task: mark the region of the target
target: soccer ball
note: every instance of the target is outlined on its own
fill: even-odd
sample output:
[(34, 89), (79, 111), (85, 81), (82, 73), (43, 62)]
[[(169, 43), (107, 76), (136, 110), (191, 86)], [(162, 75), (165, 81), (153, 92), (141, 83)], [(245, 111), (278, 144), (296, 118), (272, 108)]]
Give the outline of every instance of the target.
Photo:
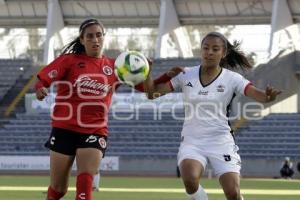
[(115, 62), (115, 73), (118, 78), (120, 82), (130, 85), (136, 85), (144, 81), (147, 77), (149, 73), (149, 65), (147, 60), (145, 56), (142, 54), (136, 51), (129, 51), (121, 53), (116, 59)]

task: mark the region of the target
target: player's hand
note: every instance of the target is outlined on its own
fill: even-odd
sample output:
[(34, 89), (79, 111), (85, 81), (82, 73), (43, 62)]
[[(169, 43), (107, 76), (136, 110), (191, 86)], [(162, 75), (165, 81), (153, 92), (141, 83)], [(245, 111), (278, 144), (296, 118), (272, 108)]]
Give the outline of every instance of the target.
[(278, 95), (282, 93), (282, 91), (278, 90), (273, 87), (269, 86), (267, 86), (265, 92), (267, 98), (266, 102), (271, 102), (275, 100), (277, 96)]
[(184, 68), (182, 67), (177, 66), (175, 67), (174, 67), (167, 72), (167, 75), (172, 78), (176, 76), (182, 72), (185, 73)]
[(151, 59), (147, 58), (147, 59), (149, 66), (149, 72), (148, 76), (151, 74), (152, 70), (153, 61)]
[(48, 95), (48, 90), (44, 87), (41, 88), (36, 91), (36, 98), (41, 101)]
[(153, 60), (149, 58), (147, 58), (147, 60), (150, 68), (153, 64)]

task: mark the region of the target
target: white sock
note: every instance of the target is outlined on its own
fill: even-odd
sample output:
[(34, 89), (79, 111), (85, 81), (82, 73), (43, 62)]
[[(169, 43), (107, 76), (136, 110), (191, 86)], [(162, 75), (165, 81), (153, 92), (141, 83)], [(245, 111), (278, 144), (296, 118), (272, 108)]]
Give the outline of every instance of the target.
[(241, 194), (241, 200), (244, 200), (243, 196)]
[(201, 185), (199, 185), (199, 187), (197, 191), (195, 193), (191, 194), (187, 194), (188, 199), (191, 200), (208, 200), (208, 197), (206, 193)]
[(93, 188), (97, 188), (98, 190), (99, 186), (100, 178), (100, 173), (98, 173), (94, 175), (93, 178)]

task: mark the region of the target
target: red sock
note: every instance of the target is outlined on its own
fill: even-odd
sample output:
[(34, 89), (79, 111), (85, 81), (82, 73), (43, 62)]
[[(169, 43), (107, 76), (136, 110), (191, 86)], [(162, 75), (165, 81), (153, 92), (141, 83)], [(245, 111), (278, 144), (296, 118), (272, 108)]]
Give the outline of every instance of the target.
[(76, 200), (92, 200), (92, 188), (93, 176), (90, 174), (86, 173), (82, 173), (77, 176), (76, 189)]
[(58, 200), (65, 195), (63, 194), (65, 193), (58, 192), (54, 190), (53, 190), (51, 186), (49, 186), (48, 189), (47, 195), (47, 199), (45, 200)]

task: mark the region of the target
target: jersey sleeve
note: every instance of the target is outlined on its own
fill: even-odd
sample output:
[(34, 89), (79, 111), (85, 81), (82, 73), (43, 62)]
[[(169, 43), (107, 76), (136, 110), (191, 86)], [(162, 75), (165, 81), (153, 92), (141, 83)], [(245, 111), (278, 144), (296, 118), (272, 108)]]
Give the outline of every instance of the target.
[(39, 71), (37, 75), (38, 79), (42, 82), (45, 87), (49, 87), (53, 81), (54, 82), (60, 80), (66, 73), (69, 66), (67, 56), (63, 55), (57, 58), (52, 62), (48, 65)]
[(241, 75), (237, 73), (234, 73), (234, 80), (233, 78), (235, 88), (235, 92), (237, 93), (245, 96), (246, 95), (246, 91), (249, 86), (253, 84), (252, 83)]
[(174, 77), (170, 80), (170, 85), (173, 90), (178, 90), (176, 89), (182, 88), (183, 82), (183, 72), (181, 72), (181, 73)]

